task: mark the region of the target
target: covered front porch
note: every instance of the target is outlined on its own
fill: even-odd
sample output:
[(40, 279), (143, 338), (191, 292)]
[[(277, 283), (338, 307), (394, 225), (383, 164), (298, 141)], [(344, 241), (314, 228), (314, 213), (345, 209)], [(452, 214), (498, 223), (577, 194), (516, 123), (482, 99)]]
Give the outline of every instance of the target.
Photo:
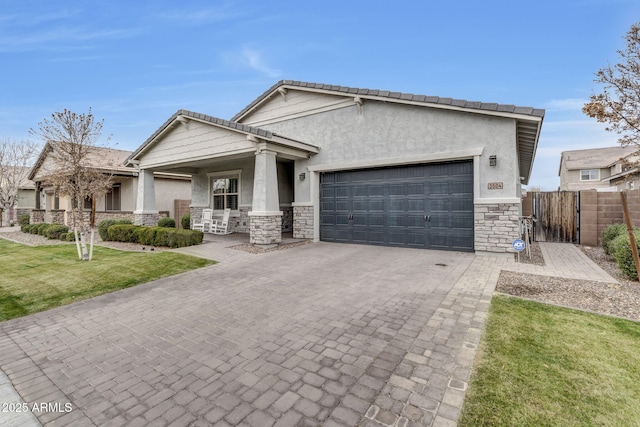
[(291, 232), (294, 228), (295, 187), (304, 179), (304, 175), (296, 175), (296, 162), (307, 159), (318, 151), (317, 147), (280, 136), (264, 130), (181, 110), (173, 116), (127, 160), (139, 170), (137, 206), (134, 212), (136, 224), (148, 225), (157, 223), (158, 212), (156, 208), (153, 172), (190, 174), (191, 178), (191, 201), (190, 210), (192, 223), (202, 217), (203, 210), (207, 208), (213, 209), (215, 218), (221, 218), (225, 209), (231, 209), (229, 229), (237, 233), (248, 233), (250, 244), (269, 246), (281, 243), (283, 232)]

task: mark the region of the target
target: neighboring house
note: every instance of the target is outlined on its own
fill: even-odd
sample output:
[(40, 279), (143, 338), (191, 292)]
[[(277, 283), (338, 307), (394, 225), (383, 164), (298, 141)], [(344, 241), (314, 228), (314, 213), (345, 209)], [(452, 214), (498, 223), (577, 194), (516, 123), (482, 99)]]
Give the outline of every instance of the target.
[(281, 81), (274, 85), (229, 121), (184, 110), (177, 111), (131, 155), (128, 161), (140, 168), (139, 200), (145, 201), (136, 212), (137, 223), (156, 223), (159, 208), (154, 196), (154, 171), (191, 174), (192, 218), (199, 218), (203, 208), (212, 208), (218, 216), (225, 207), (232, 211), (231, 227), (238, 232), (249, 232), (251, 244), (268, 245), (280, 242), (282, 231), (293, 230), (293, 237), (327, 241), (480, 252), (512, 252), (512, 241), (519, 237), (518, 221), (521, 210), (521, 184), (528, 183), (545, 110), (509, 105), (491, 104), (411, 94), (290, 81)]
[(14, 176), (24, 176), (24, 178), (18, 186), (18, 192), (15, 204), (12, 208), (4, 212), (3, 211), (2, 223), (4, 226), (17, 221), (19, 215), (24, 214), (28, 214), (35, 206), (35, 186), (33, 182), (27, 179), (29, 168), (15, 167), (23, 170), (20, 172), (16, 172)]
[[(133, 220), (137, 201), (138, 172), (135, 168), (124, 165), (124, 161), (133, 152), (100, 147), (94, 147), (92, 154), (87, 160), (88, 166), (112, 175), (112, 188), (107, 194), (96, 199), (96, 222), (109, 218), (129, 218)], [(54, 189), (48, 181), (48, 177), (56, 167), (55, 162), (50, 156), (55, 147), (55, 143), (48, 142), (43, 149), (29, 175), (29, 179), (35, 183), (34, 208), (32, 212), (32, 222), (60, 223), (69, 225), (71, 221), (72, 200), (68, 197), (55, 194)], [(191, 180), (188, 175), (158, 173), (155, 177), (157, 182), (155, 197), (158, 201), (158, 208), (165, 216), (174, 217), (174, 200), (190, 199)], [(88, 212), (91, 208), (92, 200), (88, 199), (83, 207)]]
[(637, 168), (629, 168), (624, 161), (633, 161), (637, 156), (638, 147), (619, 147), (612, 147), (578, 150), (566, 151), (562, 152), (559, 166), (560, 186), (561, 191), (597, 190), (602, 191), (612, 191), (631, 188), (640, 188), (640, 179), (637, 174)]

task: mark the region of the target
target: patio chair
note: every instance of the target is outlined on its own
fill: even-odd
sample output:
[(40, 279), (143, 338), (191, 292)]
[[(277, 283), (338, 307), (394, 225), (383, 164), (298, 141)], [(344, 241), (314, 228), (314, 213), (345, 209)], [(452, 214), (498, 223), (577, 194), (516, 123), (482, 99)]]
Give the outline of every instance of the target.
[(211, 232), (211, 228), (213, 221), (212, 217), (213, 215), (213, 210), (209, 208), (205, 208), (202, 213), (202, 217), (198, 220), (194, 220), (193, 230), (198, 230), (204, 232)]
[(224, 210), (224, 211), (222, 220), (213, 220), (210, 227), (211, 233), (220, 235), (231, 234), (232, 232), (228, 230), (228, 226), (230, 215), (230, 209), (228, 208)]

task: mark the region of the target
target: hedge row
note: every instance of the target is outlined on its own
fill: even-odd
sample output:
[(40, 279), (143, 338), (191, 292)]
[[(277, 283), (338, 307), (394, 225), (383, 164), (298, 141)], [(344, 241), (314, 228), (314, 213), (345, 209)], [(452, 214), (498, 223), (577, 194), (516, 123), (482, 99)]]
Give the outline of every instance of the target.
[(154, 227), (142, 226), (137, 226), (129, 224), (115, 224), (108, 227), (107, 240), (114, 241), (144, 244), (154, 246), (165, 246), (173, 248), (196, 245), (202, 243), (204, 234), (200, 231), (184, 230), (168, 227), (152, 226)]
[[(638, 273), (635, 264), (629, 236), (626, 225), (622, 224), (613, 224), (603, 230), (602, 241), (603, 250), (608, 254), (613, 256), (620, 270), (629, 277), (636, 280), (638, 279)], [(634, 227), (634, 234), (638, 251), (640, 251), (640, 229)]]
[(35, 234), (43, 236), (49, 239), (54, 239), (67, 240), (67, 236), (62, 237), (62, 235), (67, 234), (69, 230), (67, 226), (56, 224), (41, 223), (39, 224), (28, 224), (21, 226), (21, 231), (25, 233)]
[[(103, 240), (136, 243), (153, 246), (165, 246), (175, 248), (196, 245), (202, 243), (204, 234), (200, 231), (184, 230), (168, 227), (159, 227), (135, 226), (127, 219), (117, 219), (115, 220), (105, 220), (100, 223), (98, 227), (98, 232)], [(50, 239), (57, 239), (65, 241), (75, 241), (75, 234), (69, 231), (67, 226), (56, 224), (41, 223), (39, 224), (28, 224), (21, 227), (22, 232), (44, 236)]]

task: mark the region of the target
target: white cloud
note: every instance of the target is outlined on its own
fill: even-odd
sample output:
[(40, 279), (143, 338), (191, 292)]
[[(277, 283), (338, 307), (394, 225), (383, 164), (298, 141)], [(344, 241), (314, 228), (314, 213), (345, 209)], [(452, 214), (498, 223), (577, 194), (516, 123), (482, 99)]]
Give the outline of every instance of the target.
[(251, 68), (272, 78), (276, 78), (281, 75), (281, 71), (273, 68), (268, 65), (263, 58), (261, 53), (253, 49), (246, 47), (242, 49), (242, 56), (245, 63)]
[(547, 102), (545, 108), (549, 111), (553, 112), (568, 111), (572, 111), (581, 113), (582, 108), (588, 100), (581, 98), (567, 98), (563, 99), (554, 99)]

